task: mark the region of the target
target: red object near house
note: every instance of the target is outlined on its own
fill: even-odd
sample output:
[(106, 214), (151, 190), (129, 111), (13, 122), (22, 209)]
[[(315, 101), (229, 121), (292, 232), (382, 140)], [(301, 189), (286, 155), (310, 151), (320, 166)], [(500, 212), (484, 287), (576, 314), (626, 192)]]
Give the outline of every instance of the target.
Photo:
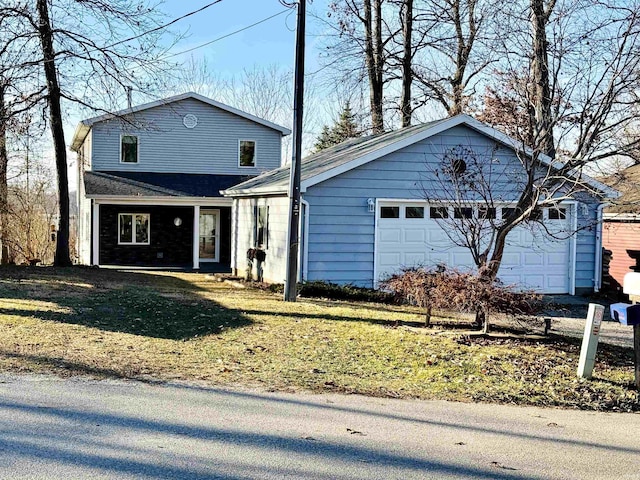
[(611, 289), (616, 289), (621, 292), (625, 274), (634, 270), (637, 264), (635, 259), (629, 255), (629, 251), (640, 251), (640, 220), (631, 222), (628, 218), (623, 221), (610, 219), (605, 217), (603, 224), (603, 244), (604, 248), (612, 252), (611, 259), (609, 266), (609, 275), (612, 281)]

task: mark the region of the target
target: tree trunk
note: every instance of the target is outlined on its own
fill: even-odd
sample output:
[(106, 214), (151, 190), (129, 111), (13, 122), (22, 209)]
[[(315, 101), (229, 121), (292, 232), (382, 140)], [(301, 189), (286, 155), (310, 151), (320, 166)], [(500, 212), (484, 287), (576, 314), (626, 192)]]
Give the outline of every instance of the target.
[(411, 97), (411, 89), (413, 76), (412, 69), (412, 46), (413, 24), (413, 0), (405, 0), (403, 6), (404, 11), (403, 24), (403, 46), (402, 69), (402, 92), (401, 101), (402, 127), (407, 127), (411, 125), (412, 114)]
[(426, 307), (425, 316), (425, 327), (427, 327), (427, 328), (431, 326), (431, 322), (432, 310), (431, 306), (427, 306), (429, 307)]
[(55, 266), (67, 266), (71, 265), (69, 250), (69, 193), (66, 152), (61, 109), (61, 93), (55, 63), (55, 55), (53, 43), (53, 36), (48, 9), (47, 0), (37, 0), (39, 35), (42, 49), (45, 75), (47, 84), (50, 126), (54, 145), (54, 150), (57, 174), (59, 212), (59, 225), (54, 262)]
[(532, 48), (532, 62), (533, 98), (535, 118), (535, 127), (534, 136), (537, 144), (532, 146), (553, 159), (556, 153), (553, 135), (552, 104), (549, 75), (548, 54), (548, 45), (546, 33), (546, 26), (555, 2), (549, 2), (548, 11), (545, 11), (544, 0), (531, 0)]
[(6, 145), (6, 125), (8, 118), (8, 113), (5, 106), (5, 102), (6, 82), (0, 77), (0, 264), (6, 265), (9, 261), (7, 238), (7, 229), (8, 223), (7, 219), (8, 211), (8, 190), (7, 179), (8, 157)]
[(384, 132), (383, 109), (383, 85), (382, 80), (383, 58), (382, 29), (382, 0), (364, 0), (365, 56), (369, 82), (370, 103), (372, 124), (372, 130), (374, 134), (380, 133)]

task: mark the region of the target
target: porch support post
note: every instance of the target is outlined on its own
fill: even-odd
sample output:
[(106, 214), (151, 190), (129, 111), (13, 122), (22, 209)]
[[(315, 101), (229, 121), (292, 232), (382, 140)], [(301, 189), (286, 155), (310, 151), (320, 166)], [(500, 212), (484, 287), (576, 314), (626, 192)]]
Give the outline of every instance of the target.
[(99, 218), (99, 214), (100, 210), (99, 205), (94, 199), (92, 205), (93, 212), (92, 219), (91, 237), (92, 239), (92, 254), (91, 265), (98, 266), (100, 265), (99, 256), (99, 227), (100, 223)]
[(194, 206), (193, 229), (193, 269), (198, 271), (199, 267), (199, 238), (200, 234), (199, 230), (199, 226), (200, 206), (196, 205)]

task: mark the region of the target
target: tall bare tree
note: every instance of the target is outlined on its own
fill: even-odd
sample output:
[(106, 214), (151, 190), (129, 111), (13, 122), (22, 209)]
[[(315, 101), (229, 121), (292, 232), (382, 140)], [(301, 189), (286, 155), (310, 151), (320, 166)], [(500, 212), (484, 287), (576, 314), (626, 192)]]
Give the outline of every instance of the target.
[[(167, 65), (159, 60), (164, 51), (157, 38), (164, 30), (153, 2), (146, 0), (131, 0), (114, 2), (105, 0), (37, 0), (30, 2), (23, 0), (8, 0), (0, 6), (0, 18), (12, 26), (12, 35), (5, 37), (2, 46), (11, 45), (22, 53), (13, 68), (19, 70), (37, 65), (41, 67), (44, 75), (45, 98), (56, 161), (60, 216), (55, 259), (55, 265), (65, 266), (71, 263), (69, 252), (69, 207), (66, 148), (63, 127), (63, 115), (65, 106), (77, 105), (95, 111), (108, 112), (122, 107), (121, 100), (130, 86), (144, 92), (154, 91), (158, 77), (154, 73)], [(39, 90), (39, 75), (32, 78), (34, 90)]]

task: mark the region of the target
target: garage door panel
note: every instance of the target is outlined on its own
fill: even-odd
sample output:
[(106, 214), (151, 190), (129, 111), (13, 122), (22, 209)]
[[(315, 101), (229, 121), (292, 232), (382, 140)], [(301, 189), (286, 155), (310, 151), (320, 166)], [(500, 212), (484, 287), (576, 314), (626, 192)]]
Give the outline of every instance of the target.
[(426, 232), (424, 228), (417, 229), (415, 228), (408, 228), (403, 230), (404, 236), (404, 243), (419, 243), (426, 246)]
[[(425, 266), (434, 266), (441, 263), (464, 270), (475, 268), (471, 255), (465, 248), (453, 245), (443, 228), (448, 228), (445, 224), (440, 225), (436, 220), (428, 218), (428, 204), (392, 202), (383, 205), (399, 206), (401, 212), (405, 212), (405, 206), (425, 206), (425, 219), (387, 219), (378, 223), (377, 266), (377, 275), (381, 277), (399, 271), (402, 267)], [(557, 240), (544, 235), (544, 230), (538, 225), (515, 228), (508, 236), (502, 263), (498, 276), (505, 284), (516, 285), (537, 290), (543, 293), (569, 293), (570, 240)], [(552, 227), (560, 231), (571, 223), (567, 220), (563, 222), (554, 221)]]
[(396, 229), (391, 230), (387, 229), (379, 230), (379, 242), (386, 242), (396, 244), (400, 244), (401, 235), (401, 231)]

